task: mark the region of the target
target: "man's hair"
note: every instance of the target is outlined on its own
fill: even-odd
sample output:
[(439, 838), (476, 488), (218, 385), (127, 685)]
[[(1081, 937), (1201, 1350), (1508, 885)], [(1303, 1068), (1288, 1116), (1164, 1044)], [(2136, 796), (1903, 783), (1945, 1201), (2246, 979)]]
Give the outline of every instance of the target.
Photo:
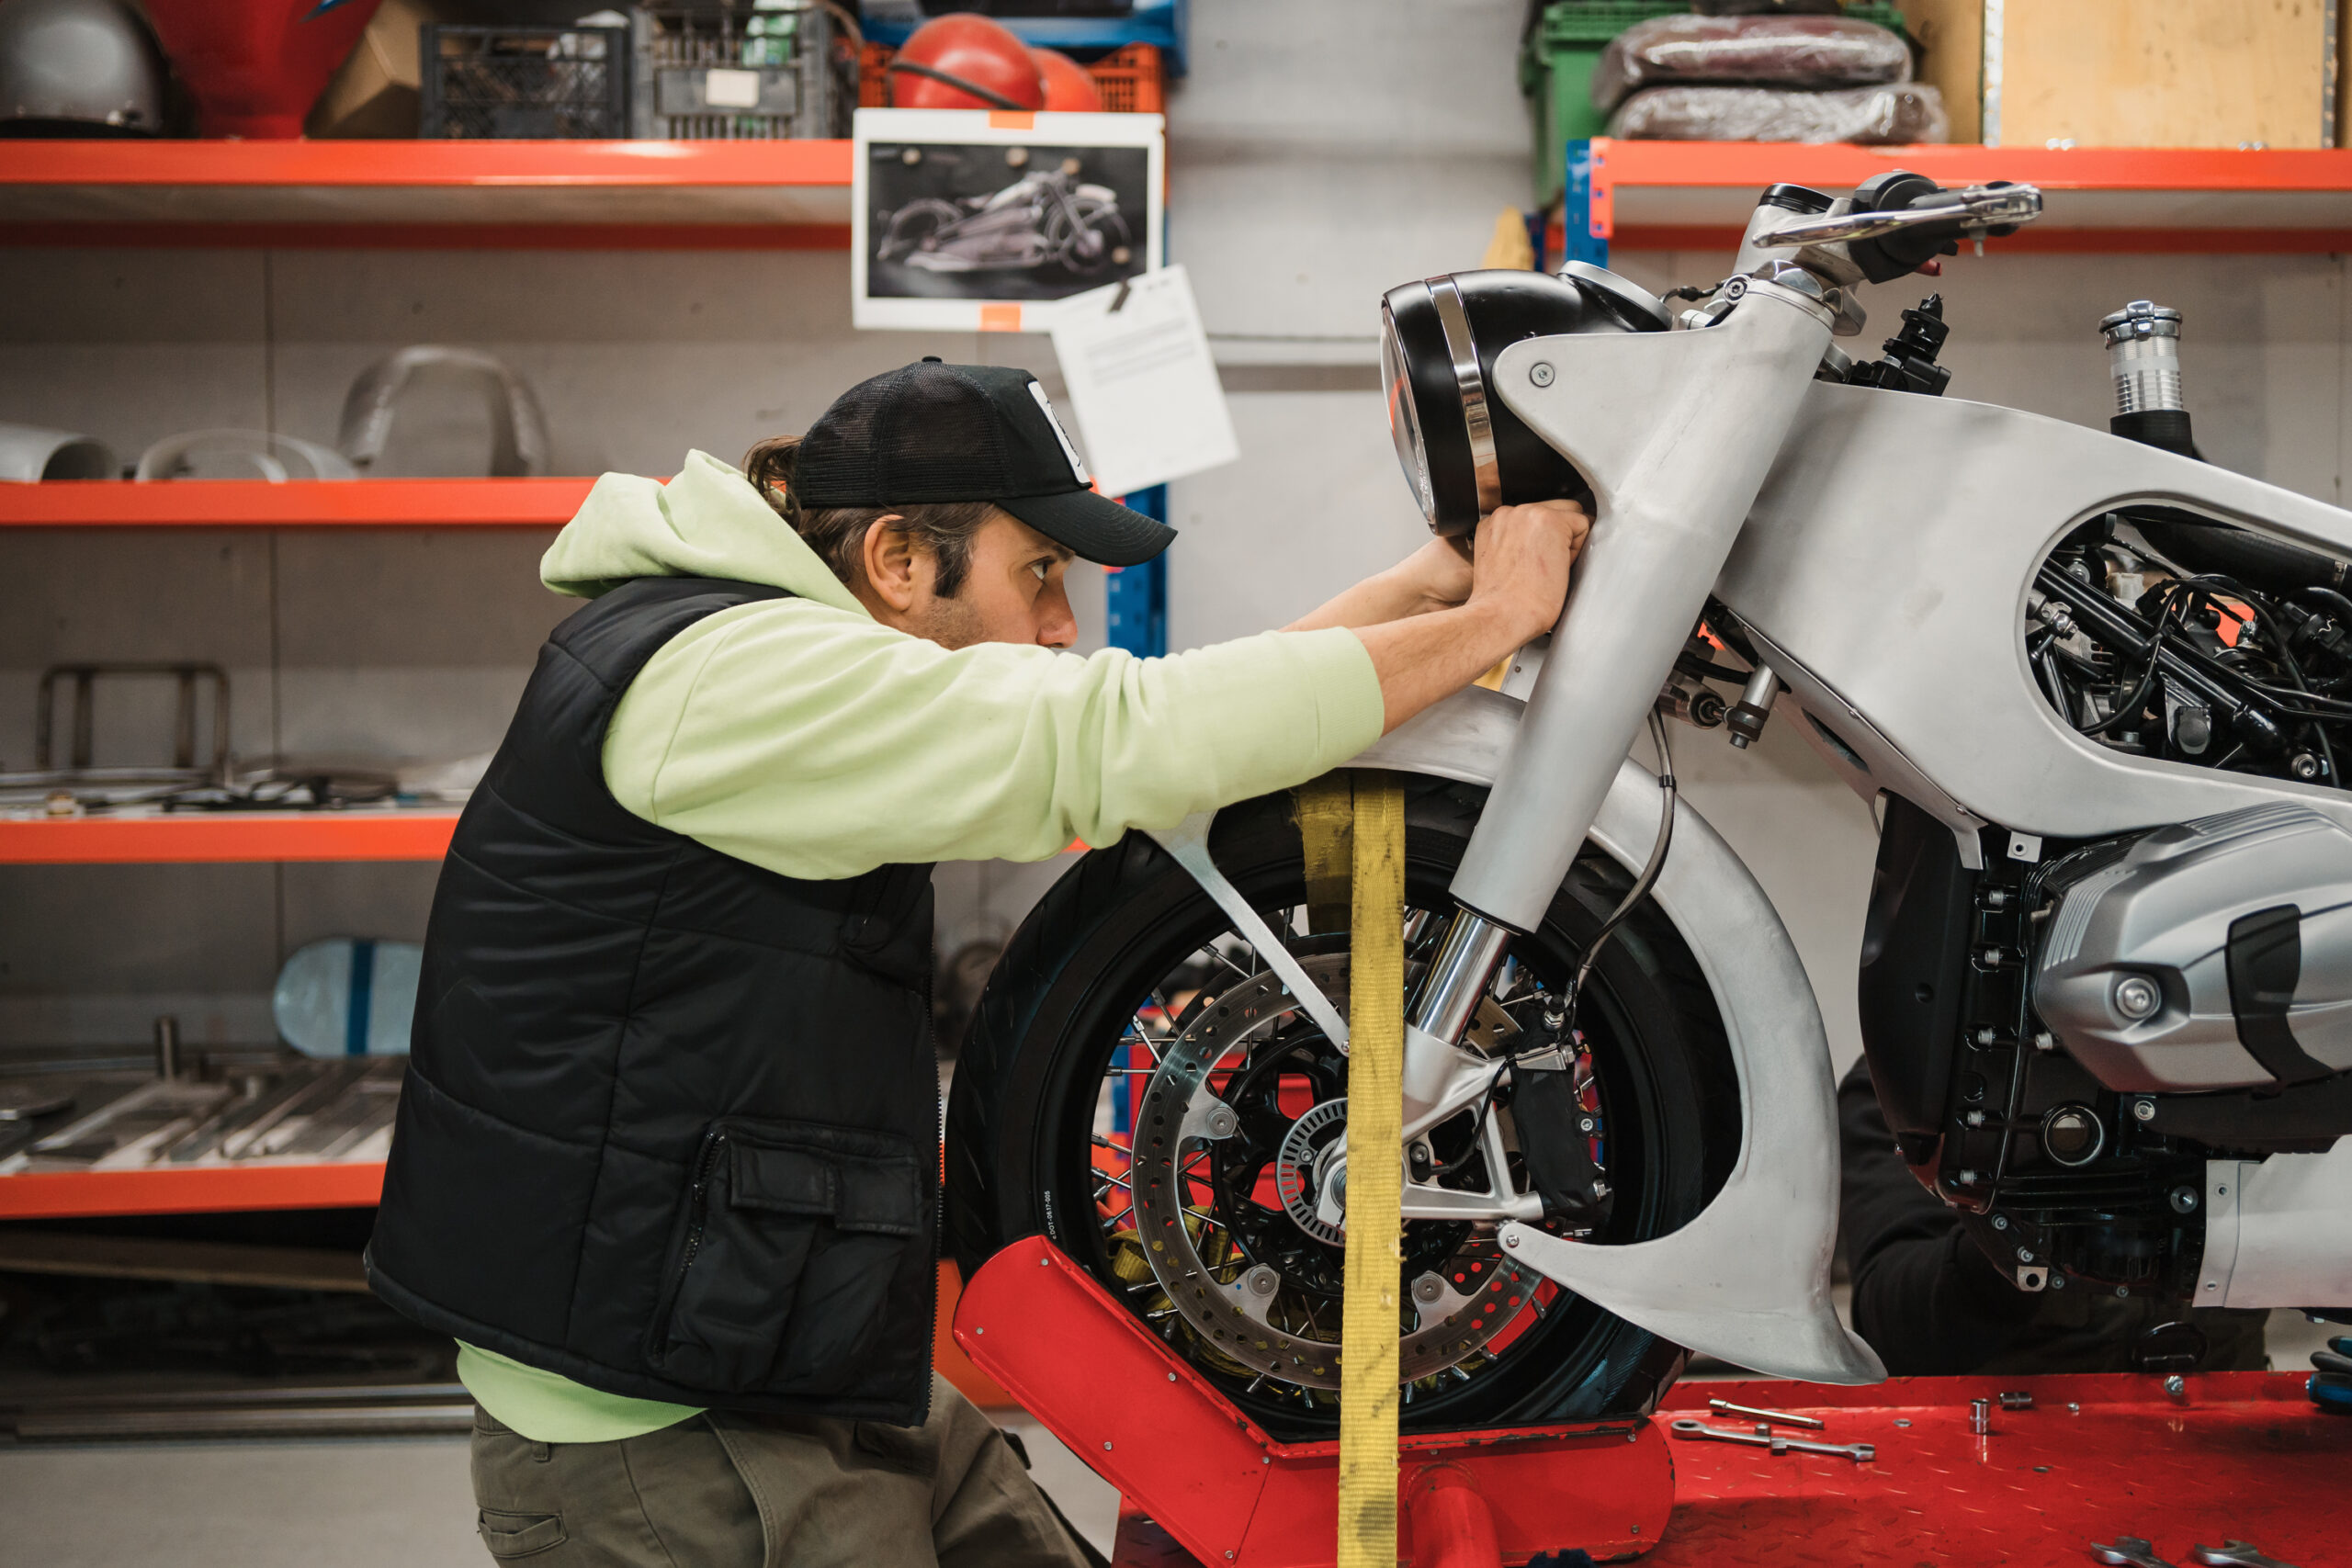
[(854, 588), (863, 575), (863, 546), (873, 524), (888, 515), (899, 519), (891, 525), (933, 556), (936, 567), (935, 589), (943, 598), (955, 598), (969, 572), (972, 539), (994, 513), (988, 502), (930, 502), (891, 507), (803, 507), (791, 487), (801, 438), (783, 435), (758, 443), (745, 456), (741, 467), (752, 484), (845, 584)]

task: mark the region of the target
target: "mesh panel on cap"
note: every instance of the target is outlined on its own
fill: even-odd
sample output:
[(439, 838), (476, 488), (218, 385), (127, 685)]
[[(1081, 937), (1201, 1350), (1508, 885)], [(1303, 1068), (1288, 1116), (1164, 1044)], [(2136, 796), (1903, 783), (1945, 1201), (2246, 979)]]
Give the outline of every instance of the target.
[(880, 423), (876, 456), (882, 503), (993, 500), (1007, 489), (1007, 468), (999, 437), (998, 417), (985, 395), (944, 365), (917, 364), (901, 371)]
[(869, 379), (840, 397), (808, 430), (797, 453), (793, 485), (805, 506), (882, 505), (873, 460), (878, 413), (889, 401), (891, 387), (906, 375), (902, 369)]

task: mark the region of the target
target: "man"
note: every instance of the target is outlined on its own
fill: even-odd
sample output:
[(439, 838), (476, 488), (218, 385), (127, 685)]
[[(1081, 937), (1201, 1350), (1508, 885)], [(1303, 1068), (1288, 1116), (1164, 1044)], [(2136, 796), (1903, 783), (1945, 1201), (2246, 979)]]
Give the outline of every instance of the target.
[(430, 916), (412, 1062), (368, 1269), (379, 1294), (460, 1343), (459, 1373), (478, 1401), (473, 1476), (492, 1553), (559, 1564), (1063, 1564), (1090, 1561), (992, 1427), (929, 1371), (937, 1211), (936, 1077), (926, 1029), (933, 860), (1045, 857), (1316, 777), (1553, 625), (1587, 525), (1566, 503), (1502, 509), (1480, 528), (1475, 570), (1436, 543), (1283, 631), (1159, 660), (1060, 658), (1076, 635), (1062, 581), (1073, 556), (1126, 567), (1159, 553), (1171, 532), (1094, 494), (1042, 390), (1024, 371), (922, 362), (853, 388), (803, 437), (755, 448), (744, 475), (698, 452), (670, 484), (607, 474), (542, 562), (549, 587), (594, 600), (551, 635), (503, 747), (458, 826)]

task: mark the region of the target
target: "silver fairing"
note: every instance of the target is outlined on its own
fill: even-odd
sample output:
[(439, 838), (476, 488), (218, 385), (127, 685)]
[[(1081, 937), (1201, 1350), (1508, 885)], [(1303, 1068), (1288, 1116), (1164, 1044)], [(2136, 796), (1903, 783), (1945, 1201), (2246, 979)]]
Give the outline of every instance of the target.
[[(2352, 1066), (2352, 831), (2302, 806), (2279, 804), (2207, 818), (2156, 831), (2141, 840), (2119, 861), (2070, 886), (2050, 919), (2034, 989), (2035, 1009), (2074, 1055), (2108, 1087), (2124, 1092), (2212, 1089), (2268, 1085), (2273, 1077), (2241, 1043), (2225, 961), (2232, 922), (2258, 911), (2292, 904), (2301, 913), (2301, 967), (2288, 1021), (2298, 1044), (2316, 1061), (2335, 1068)], [(2134, 977), (2154, 983), (2161, 1000), (2147, 1013), (2147, 988), (2128, 986)]]
[(2169, 824), (2272, 801), (2292, 800), (2352, 827), (2352, 796), (2336, 790), (2122, 754), (2071, 730), (2036, 688), (2023, 652), (2022, 627), (2034, 571), (2055, 543), (2075, 525), (2125, 502), (2161, 502), (2269, 532), (2339, 556), (2352, 554), (2352, 513), (2251, 479), (2058, 420), (1964, 400), (1815, 382), (1720, 578), (1716, 593), (1750, 627), (1801, 707), (1799, 731), (1865, 799), (1891, 788), (1954, 828), (1968, 864), (1979, 864), (1976, 829), (1989, 822), (2027, 835), (2087, 838)]

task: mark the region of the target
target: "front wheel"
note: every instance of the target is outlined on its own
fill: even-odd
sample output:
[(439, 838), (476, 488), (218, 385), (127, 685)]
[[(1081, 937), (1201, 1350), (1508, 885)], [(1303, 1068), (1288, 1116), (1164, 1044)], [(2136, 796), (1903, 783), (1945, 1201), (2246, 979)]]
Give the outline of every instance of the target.
[[(967, 1275), (1010, 1241), (1043, 1232), (1249, 1416), (1276, 1436), (1311, 1439), (1336, 1427), (1343, 1236), (1315, 1203), (1327, 1151), (1345, 1122), (1346, 1059), (1298, 1008), (1198, 886), (1148, 838), (1132, 833), (1120, 845), (1089, 854), (1054, 886), (1017, 932), (985, 992), (956, 1071), (948, 1116), (947, 1233)], [(1735, 1073), (1714, 1003), (1691, 955), (1655, 905), (1643, 904), (1603, 952), (1584, 995), (1573, 1070), (1578, 1134), (1610, 1190), (1606, 1208), (1582, 1233), (1597, 1245), (1668, 1234), (1697, 1213), (1727, 1175), (1741, 1137)], [(1505, 1259), (1489, 1222), (1414, 1220), (1404, 1226), (1403, 1421), (1409, 1429), (1536, 1424), (1647, 1408), (1679, 1372), (1685, 1353)], [(1313, 931), (1291, 797), (1251, 800), (1219, 814), (1212, 840), (1216, 861), (1343, 1012), (1348, 981), (1347, 934)], [(1498, 1049), (1563, 983), (1631, 879), (1593, 851), (1577, 860), (1537, 932), (1517, 941), (1471, 1026), (1473, 1045)], [(1408, 987), (1442, 933), (1450, 884), (1486, 797), (1468, 785), (1407, 780)], [(1407, 1153), (1417, 1179), (1483, 1191), (1493, 1160), (1526, 1185), (1509, 1107), (1499, 1100), (1437, 1128)], [(1136, 1136), (1137, 1113), (1184, 1077), (1216, 1092), (1176, 1139)]]

